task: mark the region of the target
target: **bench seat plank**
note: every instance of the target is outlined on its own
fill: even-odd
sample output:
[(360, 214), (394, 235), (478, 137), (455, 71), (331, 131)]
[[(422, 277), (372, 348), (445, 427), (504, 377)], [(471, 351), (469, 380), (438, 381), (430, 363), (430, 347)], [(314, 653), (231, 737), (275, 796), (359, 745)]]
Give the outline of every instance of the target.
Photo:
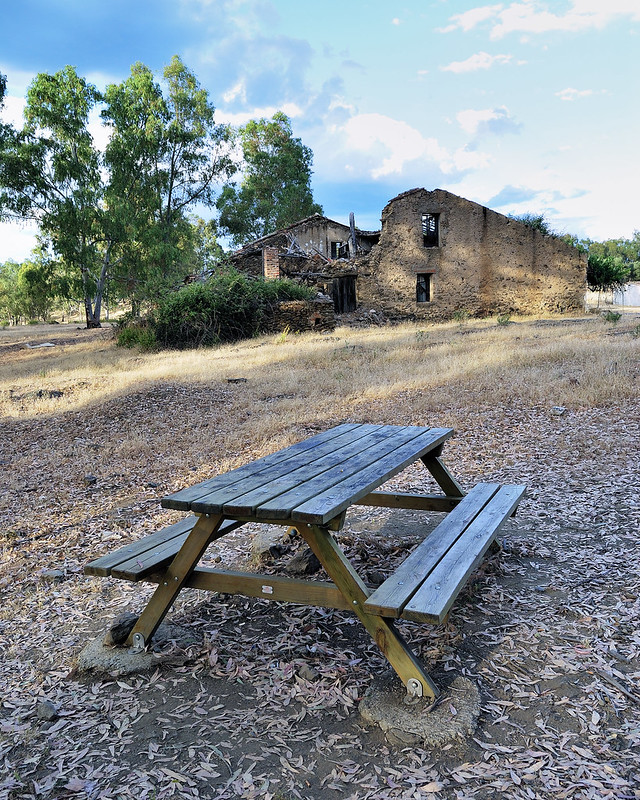
[(406, 605), (401, 615), (403, 619), (439, 623), (443, 621), (458, 594), (505, 522), (511, 515), (520, 501), (525, 491), (525, 486), (502, 486), (452, 546)]
[(423, 454), (442, 443), (452, 435), (452, 429), (432, 428), (430, 429), (417, 429), (424, 431), (415, 438), (378, 460), (363, 467), (360, 471), (293, 509), (291, 513), (292, 520), (297, 520), (311, 524), (323, 525), (386, 481), (400, 472)]
[[(340, 441), (341, 437), (349, 435), (357, 438), (375, 425), (349, 424), (340, 425), (311, 437), (282, 450), (276, 452), (226, 473), (214, 477), (205, 481), (162, 498), (161, 503), (162, 507), (178, 510), (190, 511), (192, 502), (218, 489), (229, 486), (241, 480), (249, 478), (257, 473), (291, 459), (297, 458), (299, 463), (305, 463), (307, 451), (314, 450), (328, 445), (330, 449), (335, 447), (334, 440)], [(286, 473), (287, 467), (283, 467)]]
[(84, 567), (84, 574), (102, 577), (110, 577), (112, 569), (122, 562), (142, 555), (157, 546), (170, 541), (174, 538), (190, 531), (198, 517), (190, 516), (161, 530), (130, 543), (91, 562)]
[[(102, 577), (112, 577), (137, 582), (169, 565), (190, 533), (198, 517), (194, 515), (114, 551), (91, 562), (84, 567), (84, 574)], [(227, 520), (220, 526), (219, 535), (230, 532), (246, 523)]]
[(470, 491), (435, 529), (418, 545), (391, 576), (368, 598), (365, 607), (369, 612), (391, 617), (400, 617), (406, 604), (445, 554), (455, 539), (472, 521), (496, 493), (499, 488), (499, 484), (478, 484)]

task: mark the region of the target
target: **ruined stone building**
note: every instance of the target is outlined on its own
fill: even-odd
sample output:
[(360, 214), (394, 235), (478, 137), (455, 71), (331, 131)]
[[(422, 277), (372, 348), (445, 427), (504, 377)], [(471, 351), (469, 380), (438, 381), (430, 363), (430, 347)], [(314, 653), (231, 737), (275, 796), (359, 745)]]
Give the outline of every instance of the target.
[(316, 286), (333, 298), (336, 312), (348, 311), (360, 305), (383, 312), (390, 319), (448, 319), (457, 311), (479, 316), (501, 313), (539, 313), (583, 310), (586, 278), (586, 255), (557, 238), (443, 190), (412, 189), (393, 198), (382, 211), (382, 231), (365, 233), (317, 214), (247, 245), (232, 256), (238, 268), (264, 277), (289, 276)]
[(346, 312), (356, 309), (356, 295), (357, 259), (369, 253), (379, 237), (379, 232), (362, 231), (355, 227), (353, 215), (349, 227), (319, 214), (315, 214), (285, 228), (253, 241), (234, 253), (230, 259), (237, 269), (246, 273), (267, 278), (289, 277), (316, 287), (332, 298), (337, 312)]

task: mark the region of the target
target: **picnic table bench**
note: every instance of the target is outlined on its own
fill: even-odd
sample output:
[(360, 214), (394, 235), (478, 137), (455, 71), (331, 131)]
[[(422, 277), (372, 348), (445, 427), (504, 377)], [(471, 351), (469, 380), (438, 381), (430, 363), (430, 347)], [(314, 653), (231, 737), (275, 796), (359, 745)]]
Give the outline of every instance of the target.
[[(134, 626), (126, 644), (143, 651), (183, 587), (354, 611), (407, 688), (409, 695), (437, 697), (438, 689), (393, 623), (397, 619), (439, 624), (445, 619), (454, 600), (508, 518), (515, 513), (526, 487), (481, 483), (466, 494), (440, 458), (443, 445), (454, 433), (450, 428), (361, 424), (343, 424), (241, 467), (162, 498), (162, 507), (191, 513), (185, 519), (87, 564), (84, 574), (157, 583), (157, 588)], [(364, 583), (332, 534), (342, 528), (347, 510), (355, 504), (448, 513), (441, 523), (418, 545), (392, 575), (374, 590)], [(198, 564), (209, 544), (249, 522), (294, 527), (319, 559), (331, 581), (318, 581), (218, 569)], [(431, 474), (444, 494), (414, 494), (377, 491), (382, 484), (419, 459)]]

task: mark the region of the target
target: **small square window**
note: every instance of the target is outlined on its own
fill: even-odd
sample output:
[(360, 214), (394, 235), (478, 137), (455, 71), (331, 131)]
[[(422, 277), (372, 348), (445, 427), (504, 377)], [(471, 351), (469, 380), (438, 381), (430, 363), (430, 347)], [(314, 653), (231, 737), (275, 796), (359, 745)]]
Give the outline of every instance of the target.
[(348, 242), (336, 241), (331, 241), (330, 246), (330, 257), (333, 259), (346, 258), (349, 254)]
[(432, 283), (433, 273), (417, 273), (416, 294), (416, 302), (421, 303), (430, 302), (432, 297)]
[(439, 214), (422, 214), (422, 224), (423, 246), (426, 247), (439, 247)]

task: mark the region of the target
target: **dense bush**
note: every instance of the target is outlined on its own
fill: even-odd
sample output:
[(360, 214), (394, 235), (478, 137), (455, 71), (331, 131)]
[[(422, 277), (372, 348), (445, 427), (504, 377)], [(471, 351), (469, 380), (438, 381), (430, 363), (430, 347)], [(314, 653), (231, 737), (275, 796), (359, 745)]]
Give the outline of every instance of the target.
[(130, 348), (139, 347), (143, 350), (153, 350), (156, 346), (156, 339), (154, 330), (149, 320), (145, 320), (136, 316), (131, 313), (127, 313), (117, 322), (116, 339), (117, 346)]
[(151, 322), (157, 341), (161, 346), (183, 348), (211, 345), (248, 338), (265, 331), (274, 308), (281, 301), (313, 298), (313, 291), (289, 280), (265, 280), (253, 278), (233, 270), (228, 270), (214, 276), (205, 283), (195, 283), (165, 297), (156, 309)]

